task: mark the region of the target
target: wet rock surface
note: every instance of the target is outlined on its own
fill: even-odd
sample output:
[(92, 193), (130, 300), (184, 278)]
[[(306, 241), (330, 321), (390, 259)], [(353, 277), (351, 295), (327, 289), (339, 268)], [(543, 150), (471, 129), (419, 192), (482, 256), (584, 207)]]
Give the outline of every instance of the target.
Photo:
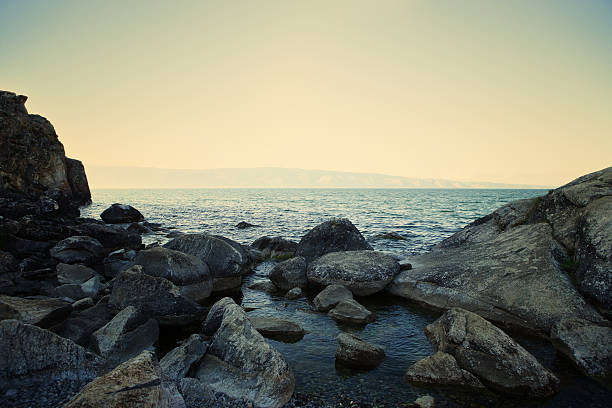
[(338, 343), (338, 347), (335, 354), (336, 361), (344, 365), (351, 367), (367, 369), (372, 369), (378, 366), (385, 357), (384, 351), (381, 347), (370, 344), (364, 341), (360, 338), (354, 335), (345, 333), (341, 333), (337, 338)]
[(296, 323), (286, 320), (272, 317), (262, 316), (249, 316), (249, 319), (254, 329), (260, 333), (265, 337), (281, 341), (293, 343), (302, 339), (305, 333), (303, 328)]
[(332, 309), (328, 313), (330, 317), (338, 322), (347, 324), (364, 325), (373, 321), (376, 319), (376, 315), (370, 311), (353, 299), (349, 299), (347, 300), (342, 300)]
[(439, 351), (434, 354), (419, 361), (409, 367), (405, 375), (405, 379), (410, 382), (465, 387), (484, 388), (480, 380), (468, 371), (460, 368), (455, 358), (451, 354)]
[(317, 226), (307, 233), (300, 241), (297, 246), (296, 255), (305, 257), (308, 262), (328, 253), (332, 252), (366, 250), (372, 250), (372, 248), (353, 224), (347, 219), (332, 219)]
[(314, 298), (313, 302), (318, 311), (326, 312), (332, 309), (340, 302), (344, 300), (352, 300), (353, 296), (352, 292), (342, 285), (334, 284), (328, 286), (324, 289)]
[(136, 209), (132, 206), (123, 204), (115, 203), (110, 207), (103, 211), (100, 216), (105, 223), (112, 224), (117, 224), (126, 223), (139, 222), (144, 220), (144, 216)]
[(270, 279), (280, 290), (287, 291), (297, 287), (303, 289), (307, 288), (308, 284), (308, 280), (306, 274), (307, 263), (305, 258), (298, 256), (282, 262), (275, 266), (270, 273)]

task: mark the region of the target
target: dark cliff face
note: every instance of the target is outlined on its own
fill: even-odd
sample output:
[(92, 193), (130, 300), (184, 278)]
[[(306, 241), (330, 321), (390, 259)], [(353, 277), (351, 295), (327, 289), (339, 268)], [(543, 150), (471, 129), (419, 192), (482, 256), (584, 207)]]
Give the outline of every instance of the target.
[(0, 196), (9, 197), (19, 197), (30, 200), (38, 200), (41, 196), (50, 197), (58, 202), (61, 207), (64, 202), (79, 205), (89, 202), (91, 198), (83, 165), (80, 161), (66, 158), (63, 146), (49, 121), (38, 115), (28, 114), (24, 104), (28, 97), (0, 90)]

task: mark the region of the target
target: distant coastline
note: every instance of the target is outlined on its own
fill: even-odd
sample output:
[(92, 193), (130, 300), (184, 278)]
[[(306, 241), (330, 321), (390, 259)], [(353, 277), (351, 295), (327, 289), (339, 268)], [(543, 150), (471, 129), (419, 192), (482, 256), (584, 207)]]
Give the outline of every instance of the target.
[(180, 188), (426, 188), (449, 189), (548, 189), (552, 186), (487, 182), (470, 182), (429, 178), (416, 178), (370, 173), (357, 173), (321, 170), (312, 170), (289, 168), (232, 168), (210, 169), (165, 169), (159, 168), (94, 166), (87, 166), (88, 178), (93, 189), (142, 189), (157, 188), (161, 189)]

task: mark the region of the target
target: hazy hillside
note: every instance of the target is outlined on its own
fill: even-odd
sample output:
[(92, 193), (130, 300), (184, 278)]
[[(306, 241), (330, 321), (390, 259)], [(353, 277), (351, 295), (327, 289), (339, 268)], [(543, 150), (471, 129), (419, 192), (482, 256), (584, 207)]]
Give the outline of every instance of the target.
[(191, 188), (214, 187), (342, 187), (395, 188), (538, 188), (542, 186), (521, 185), (481, 182), (464, 182), (436, 179), (422, 179), (376, 174), (281, 168), (215, 169), (197, 170), (164, 169), (152, 168), (87, 166), (86, 170), (90, 185), (94, 188)]

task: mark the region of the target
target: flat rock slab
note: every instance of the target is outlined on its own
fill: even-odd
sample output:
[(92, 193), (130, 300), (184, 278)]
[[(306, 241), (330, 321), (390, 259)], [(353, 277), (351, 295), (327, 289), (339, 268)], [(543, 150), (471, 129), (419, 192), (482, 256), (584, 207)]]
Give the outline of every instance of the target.
[(460, 368), (455, 358), (450, 354), (439, 351), (434, 354), (421, 360), (409, 367), (404, 377), (406, 381), (424, 384), (432, 384), (450, 386), (469, 387), (483, 389), (485, 388), (479, 379), (469, 372)]
[(348, 324), (364, 325), (373, 321), (376, 319), (376, 315), (370, 311), (353, 299), (340, 301), (334, 308), (329, 311), (328, 315), (337, 322)]
[(68, 317), (72, 310), (72, 307), (70, 303), (54, 298), (39, 298), (31, 299), (6, 296), (0, 295), (0, 320), (11, 319), (15, 319), (27, 324), (35, 325), (44, 328), (48, 328), (59, 323)]
[(292, 343), (296, 342), (302, 339), (305, 333), (304, 329), (296, 323), (290, 321), (272, 317), (260, 316), (249, 316), (249, 319), (254, 328), (265, 337), (285, 342)]
[(597, 325), (582, 319), (565, 319), (555, 325), (551, 331), (551, 339), (555, 347), (564, 354), (582, 371), (588, 375), (606, 377), (612, 375), (612, 328)]
[(98, 274), (96, 271), (84, 265), (74, 264), (74, 265), (59, 263), (56, 268), (58, 281), (63, 284), (80, 284), (85, 282)]
[(68, 264), (74, 264), (76, 263), (89, 265), (102, 261), (105, 255), (106, 250), (98, 240), (87, 236), (72, 236), (57, 243), (55, 247), (51, 248), (50, 252), (51, 256), (61, 262)]
[(354, 335), (346, 333), (342, 333), (337, 336), (338, 346), (335, 355), (336, 361), (344, 365), (355, 368), (370, 369), (376, 368), (382, 361), (385, 357), (385, 352), (381, 347), (370, 344), (364, 341), (360, 338)]
[(174, 381), (178, 383), (186, 376), (192, 365), (200, 360), (207, 350), (207, 343), (203, 342), (198, 334), (193, 334), (182, 344), (178, 346), (166, 354), (160, 361), (160, 365), (164, 374)]
[(333, 284), (328, 286), (324, 289), (314, 298), (313, 302), (318, 311), (326, 312), (330, 310), (336, 306), (340, 301), (345, 300), (352, 300), (353, 296), (352, 292), (344, 286), (336, 284)]
[(320, 257), (308, 265), (307, 276), (309, 281), (321, 286), (327, 286), (333, 284), (339, 284), (347, 287), (356, 296), (367, 296), (378, 292), (385, 288), (393, 279), (400, 269), (399, 264), (395, 258), (380, 252), (367, 250), (361, 251), (333, 252)]

